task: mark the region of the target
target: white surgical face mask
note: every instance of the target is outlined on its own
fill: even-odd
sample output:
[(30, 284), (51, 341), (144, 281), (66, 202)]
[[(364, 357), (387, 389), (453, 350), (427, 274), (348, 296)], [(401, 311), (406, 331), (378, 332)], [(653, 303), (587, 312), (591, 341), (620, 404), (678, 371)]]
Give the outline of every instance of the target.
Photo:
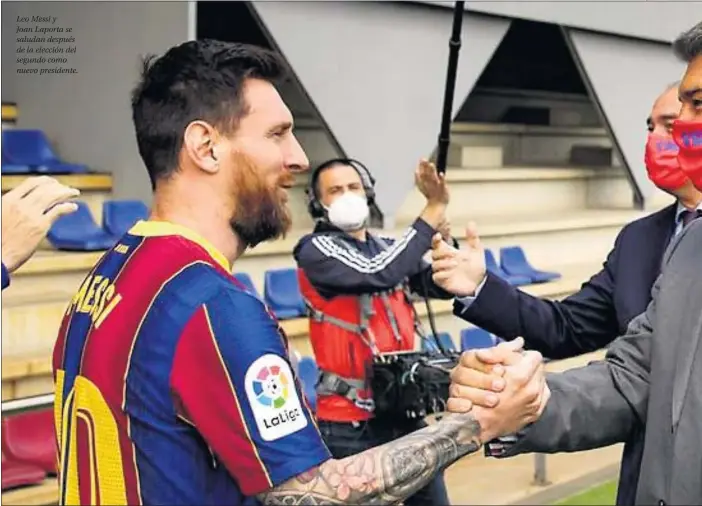
[(351, 192), (346, 192), (335, 200), (326, 210), (329, 221), (342, 230), (347, 232), (359, 230), (364, 226), (369, 215), (369, 210), (366, 198)]

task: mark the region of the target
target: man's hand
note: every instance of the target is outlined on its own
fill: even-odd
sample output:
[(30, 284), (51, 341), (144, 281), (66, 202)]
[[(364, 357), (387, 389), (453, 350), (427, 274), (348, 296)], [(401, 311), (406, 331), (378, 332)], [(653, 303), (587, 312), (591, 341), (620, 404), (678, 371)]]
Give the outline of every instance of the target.
[(446, 243), (451, 244), (453, 243), (453, 239), (451, 235), (451, 225), (449, 219), (445, 216), (443, 220), (437, 228), (437, 230), (441, 237)]
[(458, 297), (473, 296), (477, 288), (482, 282), (486, 275), (486, 268), (484, 250), (476, 230), (475, 224), (469, 223), (466, 232), (466, 245), (459, 250), (444, 242), (440, 234), (435, 235), (432, 242), (432, 260), (433, 280), (436, 285)]
[(27, 178), (14, 189), (6, 193), (2, 198), (2, 261), (9, 272), (13, 272), (29, 259), (46, 235), (52, 224), (61, 216), (72, 213), (77, 209), (77, 205), (69, 201), (78, 196), (80, 192), (76, 189), (63, 185), (53, 178), (45, 176)]
[(420, 161), (415, 173), (415, 180), (417, 188), (427, 200), (427, 205), (447, 205), (449, 201), (449, 194), (448, 187), (443, 174), (439, 174), (434, 164), (424, 159)]
[(465, 412), (470, 409), (481, 426), (481, 440), (485, 442), (500, 436), (513, 433), (538, 419), (541, 415), (550, 396), (550, 392), (545, 380), (542, 357), (537, 351), (520, 352), (524, 340), (519, 339), (493, 348), (466, 352), (462, 356), (459, 364), (452, 372), (448, 411)]

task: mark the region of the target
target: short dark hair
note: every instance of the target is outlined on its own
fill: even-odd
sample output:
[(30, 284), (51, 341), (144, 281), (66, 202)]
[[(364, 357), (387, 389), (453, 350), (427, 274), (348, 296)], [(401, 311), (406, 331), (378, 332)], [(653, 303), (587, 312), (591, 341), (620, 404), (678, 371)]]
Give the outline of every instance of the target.
[(138, 148), (154, 188), (158, 179), (170, 177), (176, 169), (186, 127), (192, 121), (203, 120), (218, 128), (226, 135), (233, 133), (237, 127), (240, 119), (247, 113), (247, 107), (242, 98), (243, 83), (248, 78), (264, 79), (278, 85), (287, 75), (287, 66), (281, 57), (269, 50), (251, 45), (203, 39), (184, 43), (169, 49), (162, 57), (149, 56), (144, 59), (141, 80), (132, 92), (131, 105)]
[(702, 54), (702, 22), (700, 22), (679, 36), (673, 43), (673, 48), (676, 56), (682, 60), (688, 63)]

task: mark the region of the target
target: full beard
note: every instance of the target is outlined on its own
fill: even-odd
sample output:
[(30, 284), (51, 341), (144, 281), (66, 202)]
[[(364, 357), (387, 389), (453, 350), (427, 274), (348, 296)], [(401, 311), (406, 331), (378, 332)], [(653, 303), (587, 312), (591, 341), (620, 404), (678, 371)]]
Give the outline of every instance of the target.
[(242, 164), (242, 169), (237, 180), (237, 202), (234, 216), (230, 221), (230, 225), (241, 241), (249, 247), (254, 247), (262, 242), (277, 239), (285, 236), (292, 224), (292, 220), (289, 209), (279, 195), (279, 185), (295, 178), (292, 174), (286, 173), (278, 179), (272, 188), (267, 185), (265, 180), (249, 162)]

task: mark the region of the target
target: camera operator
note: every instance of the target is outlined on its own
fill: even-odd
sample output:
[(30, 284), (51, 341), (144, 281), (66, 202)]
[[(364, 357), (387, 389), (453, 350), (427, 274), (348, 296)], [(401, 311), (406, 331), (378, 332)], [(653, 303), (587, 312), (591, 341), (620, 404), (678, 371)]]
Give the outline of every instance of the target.
[[(317, 387), (317, 418), (320, 431), (334, 458), (344, 458), (391, 441), (427, 425), (422, 419), (402, 421), (401, 417), (374, 418), (374, 403), (369, 378), (374, 356), (381, 353), (414, 350), (417, 320), (409, 292), (435, 298), (451, 299), (451, 294), (434, 285), (430, 265), (421, 258), (431, 248), (432, 236), (439, 230), (450, 241), (445, 213), (449, 198), (445, 180), (431, 163), (421, 160), (415, 175), (416, 185), (426, 199), (426, 207), (398, 241), (373, 235), (367, 229), (370, 206), (374, 204), (374, 179), (365, 166), (352, 159), (334, 159), (323, 163), (312, 172), (307, 192), (309, 213), (317, 222), (314, 231), (300, 240), (294, 251), (302, 293), (310, 314), (310, 339), (320, 371)], [(442, 473), (408, 500), (404, 504), (449, 504)]]

